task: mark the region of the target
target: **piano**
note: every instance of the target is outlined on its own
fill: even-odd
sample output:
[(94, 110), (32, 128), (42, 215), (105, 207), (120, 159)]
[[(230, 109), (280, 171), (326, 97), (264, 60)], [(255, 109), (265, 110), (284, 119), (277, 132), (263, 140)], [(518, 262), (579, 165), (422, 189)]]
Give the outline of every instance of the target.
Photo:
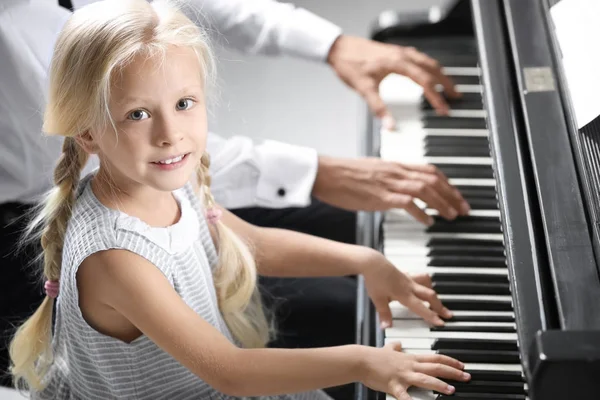
[[(401, 341), (405, 352), (447, 354), (464, 362), (473, 379), (467, 383), (451, 382), (457, 388), (453, 397), (413, 388), (409, 392), (414, 400), (575, 400), (600, 398), (596, 384), (600, 377), (600, 247), (598, 217), (600, 213), (600, 118), (578, 130), (550, 10), (560, 0), (462, 0), (411, 15), (386, 12), (379, 17), (372, 39), (414, 47), (437, 59), (464, 95), (458, 100), (451, 100), (449, 116), (435, 115), (419, 88), (403, 77), (391, 76), (383, 81), (379, 91), (399, 122), (396, 131), (384, 130), (376, 119), (369, 119), (364, 147), (365, 155), (406, 162), (432, 163), (445, 173), (471, 204), (471, 214), (449, 222), (438, 217), (433, 210), (426, 210), (436, 220), (430, 228), (419, 224), (401, 211), (358, 214), (358, 243), (381, 250), (396, 266), (409, 273), (429, 273), (442, 302), (455, 313), (443, 328), (432, 328), (398, 303), (392, 303), (394, 325), (383, 331), (359, 277), (357, 316), (357, 340), (364, 345), (381, 346), (390, 341)], [(355, 399), (393, 399), (358, 384)]]

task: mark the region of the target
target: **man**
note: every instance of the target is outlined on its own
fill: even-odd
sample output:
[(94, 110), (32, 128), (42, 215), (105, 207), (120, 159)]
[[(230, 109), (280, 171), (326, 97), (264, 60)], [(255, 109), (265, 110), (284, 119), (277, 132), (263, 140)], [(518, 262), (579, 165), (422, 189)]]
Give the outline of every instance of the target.
[[(291, 218), (288, 226), (344, 241), (353, 241), (354, 214), (340, 209), (387, 209), (393, 207), (405, 208), (423, 222), (428, 218), (412, 202), (412, 198), (420, 197), (449, 218), (466, 211), (466, 203), (438, 172), (430, 167), (407, 167), (399, 164), (367, 159), (348, 160), (316, 156), (314, 150), (272, 142), (255, 146), (242, 137), (227, 141), (212, 135), (208, 146), (213, 158), (213, 192), (225, 207), (236, 208), (255, 206), (277, 207), (307, 206), (313, 196), (336, 207), (315, 203), (308, 208), (308, 215), (321, 222), (338, 220), (345, 230), (319, 231), (319, 226), (298, 227), (298, 218)], [(0, 290), (4, 297), (0, 303), (0, 331), (9, 339), (12, 324), (29, 315), (39, 303), (41, 292), (23, 267), (31, 263), (36, 249), (28, 247), (25, 252), (14, 254), (26, 216), (32, 205), (49, 186), (54, 163), (60, 153), (60, 140), (40, 135), (47, 71), (56, 35), (70, 14), (51, 0), (4, 0), (0, 5), (0, 222), (2, 275)], [(452, 85), (433, 61), (416, 51), (341, 35), (339, 28), (301, 9), (267, 0), (196, 0), (184, 2), (190, 16), (196, 18), (198, 9), (228, 42), (241, 50), (267, 54), (286, 54), (329, 63), (343, 80), (363, 95), (375, 113), (389, 123), (390, 117), (377, 93), (378, 83), (390, 72), (404, 73), (425, 86), (427, 95), (440, 112), (444, 112), (444, 103), (432, 87), (441, 82), (453, 96)], [(279, 345), (305, 346), (341, 344), (352, 340), (355, 287), (351, 277), (328, 281), (289, 281), (263, 282), (269, 294), (289, 299), (287, 312), (299, 315), (293, 323), (281, 322), (282, 341)], [(254, 223), (284, 226), (285, 214), (275, 214), (278, 220), (267, 222), (263, 210), (236, 210)], [(329, 327), (319, 325), (318, 332), (302, 330), (297, 327), (312, 325), (317, 314), (330, 322)], [(0, 368), (5, 371), (7, 363), (6, 350), (1, 345)], [(296, 214), (297, 209), (281, 209), (282, 213)], [(75, 7), (81, 6), (85, 1), (75, 1)], [(3, 385), (10, 385), (10, 379), (3, 379)], [(324, 311), (324, 304), (334, 307)], [(327, 336), (319, 342), (313, 338)]]

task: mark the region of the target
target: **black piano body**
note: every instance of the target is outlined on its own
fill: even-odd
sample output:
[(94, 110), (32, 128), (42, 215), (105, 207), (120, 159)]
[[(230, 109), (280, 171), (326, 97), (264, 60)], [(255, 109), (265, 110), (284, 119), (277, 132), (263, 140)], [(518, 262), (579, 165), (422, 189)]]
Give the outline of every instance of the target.
[[(486, 123), (503, 239), (503, 243), (517, 334), (519, 355), (527, 388), (524, 398), (535, 400), (584, 399), (600, 398), (595, 384), (600, 376), (600, 238), (598, 220), (600, 212), (600, 119), (578, 130), (575, 122), (567, 84), (561, 62), (560, 48), (554, 35), (549, 10), (558, 0), (461, 0), (448, 6), (412, 15), (382, 14), (373, 33), (374, 40), (415, 47), (437, 59), (445, 66), (475, 65), (479, 68), (483, 106), (487, 112)], [(357, 322), (357, 337), (360, 344), (383, 346), (385, 332), (380, 330), (376, 314), (359, 279)], [(382, 225), (386, 218), (385, 213), (359, 213), (358, 240), (363, 244), (383, 251), (384, 237)], [(379, 157), (381, 149), (380, 125), (373, 118), (368, 124), (364, 147), (365, 154)], [(357, 399), (384, 399), (385, 395), (357, 385)], [(471, 390), (464, 398), (479, 398)]]

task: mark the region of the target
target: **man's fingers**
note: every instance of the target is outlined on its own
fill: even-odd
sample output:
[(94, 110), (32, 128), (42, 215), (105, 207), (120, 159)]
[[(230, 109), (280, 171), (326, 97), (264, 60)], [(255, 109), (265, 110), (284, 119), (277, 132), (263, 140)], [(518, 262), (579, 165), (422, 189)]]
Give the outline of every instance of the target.
[(410, 214), (416, 220), (427, 226), (431, 226), (434, 221), (432, 217), (428, 215), (411, 200), (409, 202), (404, 204), (405, 205), (401, 207)]
[(462, 97), (460, 93), (456, 91), (455, 85), (451, 78), (444, 74), (442, 67), (438, 61), (413, 48), (407, 48), (406, 55), (413, 63), (425, 70), (432, 75), (435, 82), (442, 86), (444, 93), (449, 97), (454, 99)]
[[(454, 219), (458, 214), (466, 215), (470, 209), (467, 203), (458, 190), (451, 185), (448, 181), (433, 174), (429, 174), (418, 172), (412, 172), (408, 174), (408, 178), (416, 182), (426, 183), (426, 189), (423, 189), (423, 196), (430, 196), (432, 199), (427, 199), (424, 197), (418, 196), (432, 208), (438, 210), (443, 217), (449, 219)], [(432, 192), (425, 190), (429, 188)], [(433, 202), (429, 203), (429, 200)], [(418, 185), (416, 188), (419, 189)]]
[(427, 70), (435, 77), (437, 82), (443, 87), (445, 93), (451, 98), (459, 98), (461, 95), (456, 89), (455, 85), (451, 78), (444, 74), (442, 67), (436, 60), (415, 49), (416, 50), (409, 51), (407, 55), (416, 64)]
[(425, 202), (431, 208), (438, 210), (440, 215), (445, 218), (450, 220), (454, 219), (458, 215), (458, 211), (452, 204), (439, 194), (436, 185), (438, 186), (441, 184), (431, 184), (422, 179), (417, 179), (415, 180), (389, 181), (387, 184), (389, 190), (408, 195), (413, 198), (417, 198)]
[(378, 88), (376, 85), (369, 85), (362, 91), (363, 96), (373, 114), (382, 119), (386, 117), (392, 117), (386, 105), (379, 95)]
[(414, 63), (408, 62), (402, 69), (405, 75), (421, 86), (424, 92), (424, 95), (433, 107), (439, 114), (446, 115), (448, 114), (448, 105), (442, 95), (436, 89), (436, 85), (439, 83), (435, 76), (425, 69)]
[(451, 185), (448, 179), (438, 168), (433, 165), (428, 164), (418, 165), (412, 165), (402, 164), (398, 172), (398, 176), (407, 179), (419, 179), (424, 180), (438, 187), (443, 197), (446, 198), (461, 215), (467, 215), (470, 210), (470, 206), (457, 188)]

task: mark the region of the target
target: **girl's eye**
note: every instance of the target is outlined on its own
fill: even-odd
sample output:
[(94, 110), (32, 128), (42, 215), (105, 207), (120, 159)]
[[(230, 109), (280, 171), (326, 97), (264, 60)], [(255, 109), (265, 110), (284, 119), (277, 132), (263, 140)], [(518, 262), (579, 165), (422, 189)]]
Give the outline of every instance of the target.
[(136, 121), (145, 119), (149, 117), (147, 112), (143, 110), (134, 110), (134, 111), (130, 113), (128, 118)]
[(179, 100), (176, 106), (177, 110), (186, 110), (191, 108), (195, 103), (195, 101), (191, 99), (187, 98), (185, 98)]

